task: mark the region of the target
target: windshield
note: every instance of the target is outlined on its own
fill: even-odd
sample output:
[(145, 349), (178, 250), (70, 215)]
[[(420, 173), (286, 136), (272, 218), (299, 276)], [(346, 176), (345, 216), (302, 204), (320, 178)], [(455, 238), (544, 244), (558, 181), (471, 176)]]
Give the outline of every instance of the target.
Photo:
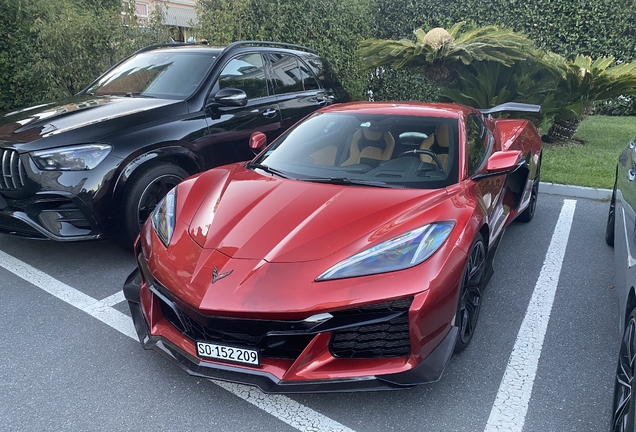
[(166, 98), (186, 98), (194, 92), (216, 59), (216, 55), (206, 52), (151, 51), (135, 55), (102, 77), (93, 85), (85, 91), (86, 94), (95, 95), (107, 95), (140, 96)]
[(458, 119), (454, 118), (428, 117), (386, 114), (342, 113), (316, 113), (278, 139), (267, 152), (255, 160), (251, 166), (257, 169), (259, 164), (283, 176), (300, 180), (349, 185), (359, 185), (432, 189), (444, 187), (457, 182)]

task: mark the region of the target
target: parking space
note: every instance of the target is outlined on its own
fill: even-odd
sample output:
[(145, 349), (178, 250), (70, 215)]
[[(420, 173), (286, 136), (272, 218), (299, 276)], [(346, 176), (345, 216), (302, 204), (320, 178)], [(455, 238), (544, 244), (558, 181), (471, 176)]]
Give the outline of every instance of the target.
[(495, 273), (486, 291), (477, 331), (469, 349), (452, 359), (440, 382), (394, 392), (269, 396), (253, 388), (215, 383), (191, 377), (153, 352), (145, 351), (130, 336), (131, 325), (124, 302), (116, 303), (125, 277), (134, 267), (134, 257), (109, 242), (63, 244), (26, 240), (0, 235), (0, 295), (4, 312), (0, 325), (0, 348), (3, 353), (0, 369), (0, 430), (277, 430), (341, 430), (370, 431), (403, 430), (451, 431), (511, 430), (489, 420), (534, 291), (553, 282), (556, 289), (550, 309), (539, 314), (548, 324), (537, 353), (538, 359), (524, 412), (515, 411), (515, 428), (526, 431), (597, 431), (609, 429), (614, 366), (618, 348), (617, 299), (613, 289), (613, 253), (603, 240), (607, 203), (577, 198), (570, 199), (574, 208), (559, 272), (546, 274), (543, 269), (566, 197), (541, 194), (535, 219), (529, 224), (515, 223), (508, 228), (495, 261)]

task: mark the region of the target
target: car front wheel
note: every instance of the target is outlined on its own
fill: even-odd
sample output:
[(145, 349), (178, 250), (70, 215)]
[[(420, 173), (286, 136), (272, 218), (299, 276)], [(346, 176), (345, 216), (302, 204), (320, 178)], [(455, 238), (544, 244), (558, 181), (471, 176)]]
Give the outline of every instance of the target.
[(625, 329), (621, 343), (615, 379), (612, 426), (611, 430), (615, 432), (626, 431), (633, 431), (635, 423), (635, 401), (634, 394), (636, 382), (634, 380), (636, 356), (636, 308), (631, 311)]
[(170, 163), (161, 163), (145, 169), (135, 176), (126, 189), (121, 209), (122, 225), (122, 231), (118, 239), (120, 245), (126, 249), (130, 250), (143, 224), (163, 197), (190, 174), (182, 168)]
[(483, 238), (479, 233), (471, 246), (470, 251), (464, 272), (456, 315), (455, 324), (459, 329), (459, 331), (454, 351), (456, 354), (464, 350), (468, 345), (472, 339), (477, 322), (481, 305), (484, 277), (486, 270), (486, 250)]

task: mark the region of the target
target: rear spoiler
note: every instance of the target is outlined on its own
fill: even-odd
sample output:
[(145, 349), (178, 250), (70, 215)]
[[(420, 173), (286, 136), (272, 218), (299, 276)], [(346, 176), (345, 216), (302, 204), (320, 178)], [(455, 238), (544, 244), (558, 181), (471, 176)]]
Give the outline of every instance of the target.
[(501, 112), (509, 111), (522, 112), (539, 113), (541, 110), (541, 106), (539, 105), (521, 103), (513, 102), (509, 102), (487, 109), (478, 109), (483, 115), (490, 114)]

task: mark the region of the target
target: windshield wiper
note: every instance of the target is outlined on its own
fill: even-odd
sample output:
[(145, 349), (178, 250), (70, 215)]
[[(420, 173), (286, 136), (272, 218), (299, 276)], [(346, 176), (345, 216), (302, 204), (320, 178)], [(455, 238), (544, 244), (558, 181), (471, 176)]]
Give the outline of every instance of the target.
[(282, 178), (290, 178), (282, 172), (276, 169), (270, 167), (260, 163), (250, 162), (245, 165), (247, 169), (248, 168), (255, 169), (259, 169), (269, 173), (272, 174), (276, 175)]
[(356, 179), (352, 179), (344, 177), (332, 177), (328, 178), (310, 178), (302, 179), (303, 181), (320, 183), (331, 184), (344, 185), (367, 186), (373, 187), (392, 188), (404, 188), (404, 185), (397, 185), (379, 181), (375, 181)]

